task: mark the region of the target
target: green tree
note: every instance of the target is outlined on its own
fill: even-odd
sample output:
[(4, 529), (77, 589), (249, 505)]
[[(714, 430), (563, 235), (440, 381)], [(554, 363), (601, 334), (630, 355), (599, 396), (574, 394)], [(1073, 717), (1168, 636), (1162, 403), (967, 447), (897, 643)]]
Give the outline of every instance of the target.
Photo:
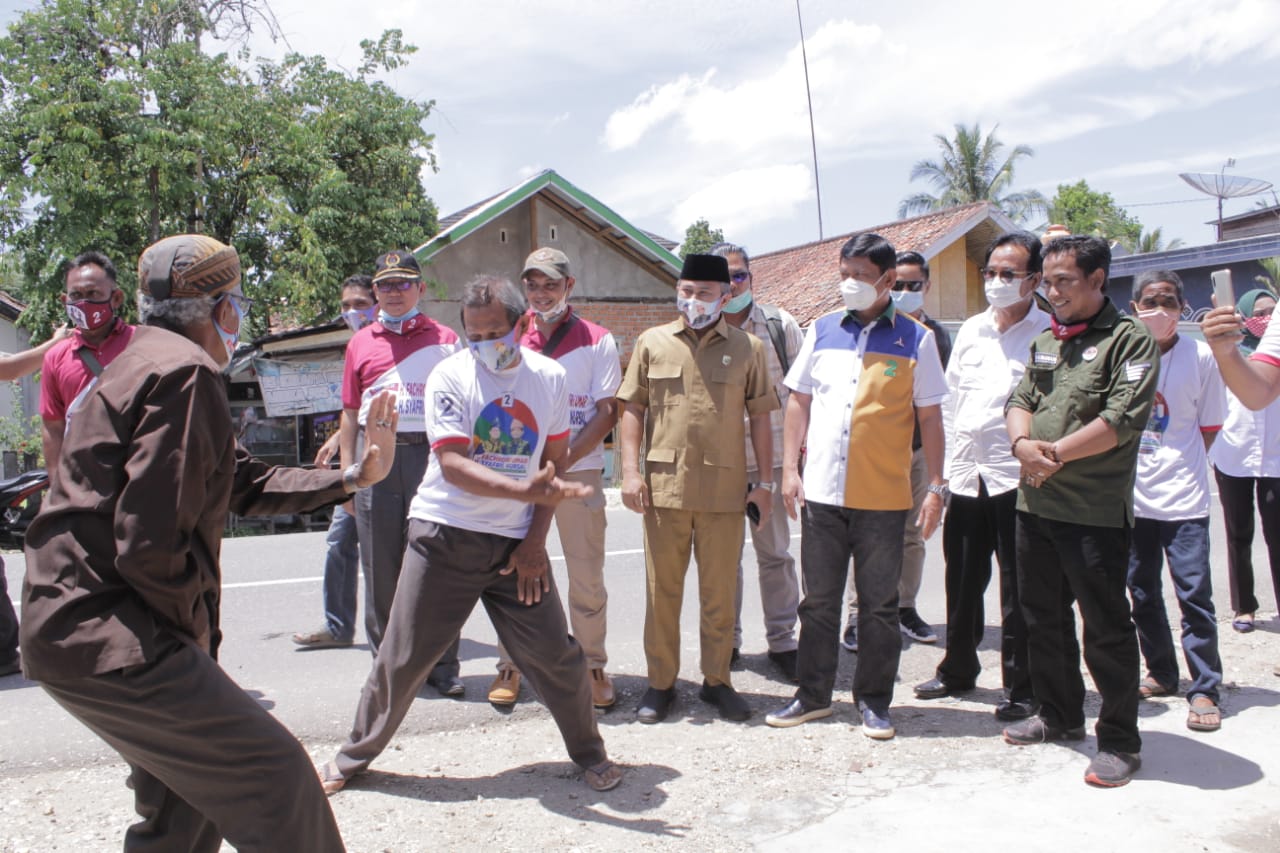
[(1025, 145), (1014, 146), (1006, 158), (1000, 159), (1005, 146), (995, 135), (998, 125), (984, 137), (979, 124), (975, 123), (971, 128), (956, 123), (954, 139), (939, 135), (934, 135), (942, 156), (939, 160), (921, 159), (911, 169), (910, 180), (926, 179), (934, 188), (937, 195), (923, 192), (909, 196), (901, 202), (898, 213), (901, 218), (945, 208), (981, 201), (992, 202), (1018, 221), (1044, 210), (1046, 202), (1038, 191), (1011, 192), (1016, 162), (1021, 158), (1034, 156), (1033, 150)]
[(1280, 284), (1280, 257), (1271, 257), (1257, 260), (1259, 264), (1264, 270), (1265, 274), (1254, 277), (1256, 282), (1263, 287), (1273, 291), (1275, 291)]
[(1151, 253), (1171, 250), (1179, 248), (1184, 244), (1180, 238), (1174, 238), (1167, 243), (1163, 240), (1162, 227), (1157, 227), (1149, 231), (1142, 231), (1137, 243), (1136, 253)]
[(1093, 191), (1083, 179), (1076, 183), (1059, 185), (1048, 209), (1049, 222), (1064, 224), (1072, 234), (1091, 235), (1117, 242), (1131, 250), (1138, 246), (1142, 231), (1141, 223), (1117, 204), (1110, 193)]
[(63, 263), (84, 248), (100, 249), (116, 261), (127, 292), (136, 286), (134, 265), (144, 245), (165, 234), (199, 230), (237, 247), (244, 262), (246, 288), (264, 307), (250, 318), (253, 332), (262, 332), (269, 318), (292, 324), (332, 315), (340, 279), (367, 266), (385, 248), (417, 245), (435, 233), (436, 209), (421, 187), (420, 171), (434, 167), (433, 137), (421, 128), (434, 104), (401, 98), (374, 75), (398, 67), (415, 51), (395, 29), (362, 44), (364, 59), (353, 74), (331, 69), (322, 58), (292, 54), (278, 62), (202, 51), (204, 37), (240, 34), (271, 18), (265, 6), (249, 0), (44, 0), (13, 23), (0, 43), (0, 186), (0, 239), (21, 260), (22, 296), (32, 307), (24, 321), (40, 334), (58, 317)]
[(690, 254), (706, 253), (715, 245), (724, 241), (723, 232), (719, 229), (713, 229), (705, 218), (700, 218), (686, 229), (685, 236), (679, 250), (679, 255), (682, 259)]

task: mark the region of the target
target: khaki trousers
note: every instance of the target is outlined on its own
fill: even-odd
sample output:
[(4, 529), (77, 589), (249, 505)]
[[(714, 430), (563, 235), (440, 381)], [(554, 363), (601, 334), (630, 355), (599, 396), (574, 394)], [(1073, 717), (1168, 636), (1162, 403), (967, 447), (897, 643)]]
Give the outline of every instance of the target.
[[(588, 669), (603, 669), (608, 661), (605, 645), (607, 623), (607, 592), (604, 580), (606, 514), (602, 470), (589, 470), (558, 475), (564, 480), (587, 484), (595, 490), (590, 497), (562, 501), (556, 508), (555, 519), (569, 579), (568, 605), (572, 634), (581, 646), (586, 657)], [(498, 642), (498, 668), (514, 667), (504, 646)]]
[(680, 669), (680, 614), (691, 549), (697, 561), (700, 607), (701, 670), (709, 685), (730, 684), (730, 664), (736, 609), (737, 568), (743, 547), (745, 515), (741, 512), (719, 513), (652, 507), (644, 515), (647, 582), (646, 613), (644, 640), (650, 686), (657, 689), (672, 688)]

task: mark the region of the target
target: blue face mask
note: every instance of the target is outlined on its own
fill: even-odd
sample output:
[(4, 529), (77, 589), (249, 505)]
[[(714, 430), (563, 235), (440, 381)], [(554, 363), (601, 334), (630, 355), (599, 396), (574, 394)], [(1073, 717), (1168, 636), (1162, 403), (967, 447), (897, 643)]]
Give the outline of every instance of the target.
[(401, 315), (396, 316), (390, 315), (384, 310), (379, 309), (378, 315), (378, 319), (387, 330), (400, 335), (404, 323), (421, 313), (416, 305), (408, 311)]
[(896, 310), (904, 313), (911, 314), (922, 309), (924, 293), (917, 291), (892, 291), (891, 297), (895, 305)]
[(723, 313), (734, 314), (741, 312), (750, 307), (753, 301), (752, 290), (747, 290), (728, 301), (722, 309)]
[(514, 326), (507, 335), (500, 339), (469, 342), (468, 345), (475, 359), (491, 372), (498, 373), (508, 370), (516, 363), (519, 357), (519, 345), (516, 341), (516, 330)]
[(244, 312), (237, 299), (226, 297), (230, 302), (237, 315), (237, 331), (233, 333), (226, 331), (215, 318), (213, 324), (227, 352), (229, 363), (238, 345), (239, 335), (239, 330), (242, 326), (244, 321)]

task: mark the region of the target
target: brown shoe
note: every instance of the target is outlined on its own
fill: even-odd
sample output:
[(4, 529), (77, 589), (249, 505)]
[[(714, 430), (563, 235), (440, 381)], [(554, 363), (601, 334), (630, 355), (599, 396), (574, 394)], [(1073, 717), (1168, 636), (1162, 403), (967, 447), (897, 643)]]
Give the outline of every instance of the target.
[(602, 668), (595, 668), (590, 670), (591, 688), (593, 707), (600, 709), (609, 708), (615, 704), (616, 700), (615, 690), (610, 679)]
[(488, 700), (492, 705), (507, 706), (515, 704), (519, 695), (521, 675), (514, 667), (507, 666), (500, 669), (489, 689)]

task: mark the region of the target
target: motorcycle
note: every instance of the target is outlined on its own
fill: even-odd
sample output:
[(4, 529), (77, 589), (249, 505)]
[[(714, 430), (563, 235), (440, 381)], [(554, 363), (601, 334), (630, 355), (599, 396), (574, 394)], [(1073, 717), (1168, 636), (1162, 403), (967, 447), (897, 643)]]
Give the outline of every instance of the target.
[(0, 547), (16, 549), (22, 549), (26, 529), (39, 511), (43, 492), (49, 485), (48, 473), (42, 469), (35, 469), (9, 479), (0, 480)]

